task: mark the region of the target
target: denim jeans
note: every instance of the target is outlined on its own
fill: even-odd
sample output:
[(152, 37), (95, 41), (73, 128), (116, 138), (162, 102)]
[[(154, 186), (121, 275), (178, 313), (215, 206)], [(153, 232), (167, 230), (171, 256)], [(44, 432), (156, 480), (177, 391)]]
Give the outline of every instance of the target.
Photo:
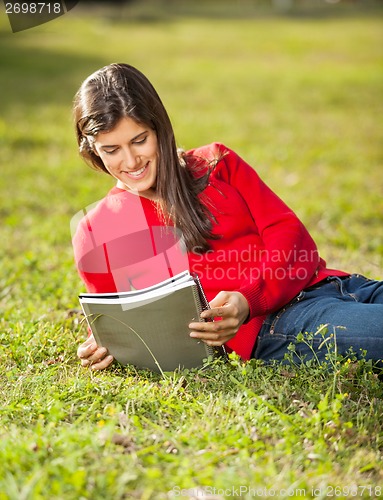
[[(336, 347), (338, 354), (346, 356), (351, 347), (358, 359), (362, 356), (362, 352), (366, 350), (366, 357), (383, 367), (383, 281), (374, 281), (359, 275), (354, 275), (347, 277), (330, 277), (318, 284), (303, 290), (290, 302), (280, 310), (269, 315), (264, 322), (258, 337), (253, 353), (253, 357), (267, 361), (275, 360), (284, 361), (284, 355), (289, 352), (288, 348), (291, 343), (295, 345), (294, 361), (307, 360), (316, 356), (320, 362), (324, 361), (330, 346)], [(326, 333), (324, 338), (319, 332), (308, 342), (299, 341), (300, 333), (317, 332), (323, 324), (327, 326), (321, 331)]]

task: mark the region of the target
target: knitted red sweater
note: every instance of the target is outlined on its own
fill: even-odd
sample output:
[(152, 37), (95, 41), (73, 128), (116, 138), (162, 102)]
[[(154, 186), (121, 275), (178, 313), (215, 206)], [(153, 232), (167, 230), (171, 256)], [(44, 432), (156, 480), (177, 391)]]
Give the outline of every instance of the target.
[(85, 211), (73, 239), (75, 259), (80, 276), (90, 292), (113, 292), (148, 286), (186, 269), (198, 274), (209, 301), (222, 290), (233, 290), (241, 292), (246, 298), (250, 307), (250, 318), (227, 345), (245, 359), (249, 359), (258, 333), (266, 315), (282, 307), (304, 288), (312, 285), (331, 275), (346, 275), (341, 271), (327, 269), (324, 261), (320, 258), (314, 241), (297, 217), (262, 181), (254, 170), (233, 151), (220, 144), (216, 143), (187, 152), (188, 157), (193, 156), (206, 160), (222, 157), (212, 172), (209, 184), (202, 194), (203, 199), (214, 217), (213, 233), (221, 237), (209, 241), (211, 248), (206, 254), (198, 251), (186, 252), (182, 251), (182, 239), (175, 240), (174, 228), (165, 225), (163, 218), (159, 217), (155, 202), (115, 187), (89, 212)]

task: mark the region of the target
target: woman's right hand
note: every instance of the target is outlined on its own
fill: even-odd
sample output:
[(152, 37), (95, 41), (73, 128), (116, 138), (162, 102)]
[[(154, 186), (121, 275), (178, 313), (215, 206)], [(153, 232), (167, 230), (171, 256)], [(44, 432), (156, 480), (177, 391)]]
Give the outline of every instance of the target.
[(109, 354), (107, 349), (104, 347), (99, 347), (96, 342), (92, 333), (87, 339), (87, 340), (78, 347), (77, 354), (81, 361), (81, 365), (84, 367), (89, 367), (93, 370), (101, 370), (107, 368), (114, 360), (113, 356)]

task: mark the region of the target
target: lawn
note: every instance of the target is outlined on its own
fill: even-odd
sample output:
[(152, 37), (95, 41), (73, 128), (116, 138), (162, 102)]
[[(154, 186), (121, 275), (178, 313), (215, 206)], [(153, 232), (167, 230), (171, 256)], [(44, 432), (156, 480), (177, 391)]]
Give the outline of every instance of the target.
[(87, 168), (77, 156), (71, 116), (71, 98), (87, 74), (112, 61), (128, 62), (140, 68), (154, 83), (170, 113), (180, 145), (186, 148), (214, 141), (223, 142), (241, 154), (300, 216), (313, 235), (330, 266), (383, 279), (383, 191), (382, 158), (383, 35), (381, 14), (310, 18), (306, 17), (249, 17), (245, 19), (187, 17), (133, 21), (118, 15), (97, 15), (80, 8), (49, 24), (13, 35), (3, 10), (0, 14), (0, 135), (1, 157), (0, 196), (1, 285), (0, 290), (0, 500), (59, 499), (145, 499), (276, 496), (294, 498), (350, 497), (371, 498), (383, 497), (383, 384), (369, 363), (329, 357), (327, 366), (265, 366), (255, 361), (245, 363), (233, 356), (228, 364), (161, 376), (116, 366), (101, 374), (79, 367), (75, 350), (86, 334), (78, 310), (77, 294), (83, 289), (73, 265), (70, 222), (75, 213), (102, 197), (112, 184), (110, 179)]

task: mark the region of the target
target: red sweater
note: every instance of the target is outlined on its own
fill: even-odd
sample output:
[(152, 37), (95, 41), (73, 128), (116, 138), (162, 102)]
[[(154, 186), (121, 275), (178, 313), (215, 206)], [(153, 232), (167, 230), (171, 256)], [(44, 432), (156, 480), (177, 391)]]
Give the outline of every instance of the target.
[(211, 301), (221, 290), (242, 292), (250, 306), (250, 318), (240, 329), (236, 336), (227, 343), (227, 347), (235, 351), (245, 359), (249, 359), (258, 333), (266, 315), (282, 307), (303, 289), (316, 283), (331, 275), (347, 275), (341, 271), (327, 269), (325, 263), (319, 256), (315, 243), (295, 214), (262, 181), (254, 170), (233, 151), (220, 144), (214, 143), (186, 153), (200, 159), (209, 160), (223, 156), (211, 173), (209, 184), (202, 194), (202, 199), (214, 216), (213, 233), (221, 237), (209, 241), (211, 248), (206, 254), (196, 251), (186, 253), (182, 249), (182, 240), (175, 241), (173, 229), (158, 215), (155, 202), (115, 187), (90, 212), (84, 211), (73, 239), (74, 254), (78, 271), (88, 291), (97, 293), (121, 291), (148, 286), (188, 268), (198, 274), (207, 296)]

